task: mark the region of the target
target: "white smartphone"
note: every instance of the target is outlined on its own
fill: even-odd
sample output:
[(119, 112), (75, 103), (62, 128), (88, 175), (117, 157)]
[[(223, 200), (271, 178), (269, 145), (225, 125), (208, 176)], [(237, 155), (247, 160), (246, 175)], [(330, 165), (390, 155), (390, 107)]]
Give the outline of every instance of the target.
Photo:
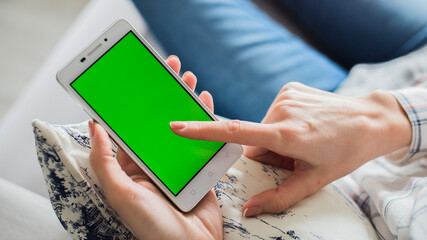
[(243, 150), (241, 145), (188, 139), (175, 135), (170, 129), (170, 121), (219, 121), (216, 117), (154, 50), (140, 34), (125, 20), (118, 20), (91, 44), (57, 73), (57, 80), (65, 89), (83, 108), (89, 115), (106, 129), (110, 136), (151, 179), (181, 211), (188, 212), (200, 201), (241, 155)]

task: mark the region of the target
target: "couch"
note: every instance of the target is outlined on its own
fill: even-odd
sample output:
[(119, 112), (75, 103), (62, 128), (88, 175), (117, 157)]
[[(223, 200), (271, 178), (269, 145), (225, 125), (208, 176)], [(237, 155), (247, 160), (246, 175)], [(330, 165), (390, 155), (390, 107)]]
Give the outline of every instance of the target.
[(2, 239), (70, 239), (60, 224), (50, 205), (46, 188), (37, 158), (34, 143), (34, 137), (32, 133), (31, 121), (36, 118), (57, 124), (76, 123), (89, 119), (86, 114), (66, 93), (57, 82), (55, 77), (58, 69), (85, 47), (113, 22), (120, 18), (127, 19), (137, 30), (141, 32), (156, 49), (162, 52), (155, 40), (149, 32), (145, 23), (130, 0), (92, 0), (86, 6), (60, 41), (52, 50), (44, 63), (0, 122), (0, 152), (2, 156), (0, 163), (0, 214), (0, 230)]

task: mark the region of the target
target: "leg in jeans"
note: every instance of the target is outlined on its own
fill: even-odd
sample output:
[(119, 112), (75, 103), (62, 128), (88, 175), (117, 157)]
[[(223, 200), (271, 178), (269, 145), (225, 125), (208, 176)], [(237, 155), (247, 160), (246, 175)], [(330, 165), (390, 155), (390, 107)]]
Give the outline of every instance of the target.
[(306, 33), (313, 37), (316, 41), (327, 54), (344, 66), (349, 67), (361, 62), (379, 62), (393, 59), (416, 49), (427, 43), (427, 0), (421, 0), (298, 0), (280, 0), (285, 8), (285, 12), (292, 15)]
[(248, 0), (181, 0), (177, 1), (157, 0), (134, 0), (136, 5), (168, 53), (178, 55), (183, 63), (183, 68), (192, 70), (199, 77), (198, 90), (209, 90), (214, 96), (216, 113), (225, 117), (256, 121), (260, 121), (265, 114), (272, 101), (283, 85), (292, 81), (298, 81), (317, 88), (332, 91), (344, 80), (348, 73), (270, 19)]

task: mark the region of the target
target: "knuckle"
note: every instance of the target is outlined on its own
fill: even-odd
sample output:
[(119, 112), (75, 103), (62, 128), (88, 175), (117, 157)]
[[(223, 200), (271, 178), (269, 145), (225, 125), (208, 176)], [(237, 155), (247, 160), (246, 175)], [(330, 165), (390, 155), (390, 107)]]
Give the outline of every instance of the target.
[(294, 108), (299, 106), (299, 103), (296, 101), (289, 99), (285, 99), (280, 101), (276, 104), (277, 106), (278, 109), (279, 107), (282, 111), (286, 111), (287, 112)]
[(276, 114), (280, 114), (283, 118), (287, 118), (291, 116), (292, 116), (292, 112), (295, 110), (296, 106), (296, 105), (295, 101), (289, 100), (279, 100), (275, 105), (271, 107), (271, 112), (275, 112)]
[(281, 195), (279, 190), (277, 189), (276, 188), (277, 194), (273, 204), (273, 209), (275, 213), (280, 213), (292, 206), (292, 205), (291, 201), (287, 198)]
[(288, 110), (287, 106), (284, 105), (282, 101), (279, 102), (273, 106), (271, 107), (271, 111), (274, 112), (280, 112), (284, 114), (285, 114), (289, 111)]
[(227, 134), (230, 136), (233, 136), (240, 133), (241, 131), (242, 126), (241, 121), (237, 120), (231, 120), (227, 122), (226, 127)]
[(286, 92), (290, 90), (290, 88), (289, 84), (287, 84), (283, 86), (279, 92), (280, 96), (281, 95)]
[(281, 126), (278, 130), (278, 131), (282, 136), (286, 136), (287, 139), (295, 140), (296, 137), (300, 135), (300, 129), (297, 127), (293, 125), (289, 125), (291, 126)]
[(301, 139), (303, 134), (301, 134), (301, 130), (297, 127), (291, 125), (289, 126), (280, 126), (276, 131), (276, 140), (274, 145), (275, 149), (281, 150), (285, 150), (285, 149), (289, 150), (291, 149), (295, 150), (300, 148), (298, 146), (302, 144), (302, 140)]
[(302, 87), (303, 86), (305, 85), (299, 82), (291, 82), (289, 83), (288, 83), (292, 89), (298, 89)]
[(280, 96), (285, 95), (283, 94), (290, 90), (288, 86), (289, 85), (284, 85), (286, 86), (283, 86), (279, 92), (279, 93)]
[(293, 101), (291, 100), (297, 101), (300, 97), (299, 98), (300, 92), (301, 91), (293, 89), (289, 89), (285, 91), (282, 91), (278, 97), (280, 101)]
[(290, 82), (288, 83), (282, 87), (281, 91), (279, 92), (281, 93), (300, 88), (302, 85), (301, 83), (297, 82)]
[(194, 126), (193, 124), (194, 129), (192, 129), (196, 132), (201, 132), (207, 130), (208, 130), (206, 126), (205, 126), (200, 122), (195, 122)]
[(209, 135), (209, 133), (215, 130), (215, 128), (214, 127), (209, 125), (205, 125), (204, 122), (197, 122), (194, 126), (194, 130), (193, 128), (194, 134), (197, 134), (201, 141), (202, 140), (206, 140)]

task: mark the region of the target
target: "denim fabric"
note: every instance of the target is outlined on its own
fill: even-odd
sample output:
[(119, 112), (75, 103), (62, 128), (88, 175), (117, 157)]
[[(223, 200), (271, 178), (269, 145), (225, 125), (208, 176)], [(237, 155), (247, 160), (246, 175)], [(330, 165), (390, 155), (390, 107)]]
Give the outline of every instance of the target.
[(346, 78), (347, 73), (339, 66), (292, 34), (261, 11), (251, 2), (247, 0), (184, 0), (174, 1), (158, 0), (154, 1), (142, 0), (134, 0), (135, 4), (167, 52), (179, 56), (183, 64), (183, 70), (191, 70), (196, 74), (199, 80), (197, 89), (210, 91), (214, 97), (216, 113), (229, 118), (235, 118), (254, 121), (260, 121), (282, 86), (291, 81), (297, 81), (323, 90), (332, 91)]
[[(186, 0), (174, 1), (158, 0), (154, 1), (142, 0), (134, 0), (135, 4), (149, 24), (157, 37), (169, 53), (178, 55), (182, 59), (184, 69), (191, 69), (199, 78), (198, 90), (209, 90), (214, 96), (217, 113), (226, 117), (257, 121), (261, 120), (277, 92), (288, 82), (297, 81), (323, 90), (332, 91), (346, 78), (347, 72), (338, 65), (305, 43), (275, 22), (248, 0)], [(352, 1), (332, 0), (280, 0), (284, 13), (292, 15), (306, 33), (332, 58), (338, 61), (340, 65), (349, 68), (357, 63), (385, 61), (403, 55), (424, 45), (427, 41), (427, 0), (356, 0)]]
[(427, 43), (427, 0), (353, 0), (349, 1), (337, 0), (280, 0), (285, 12), (293, 16), (301, 28), (319, 44), (326, 54), (342, 65), (348, 68), (358, 63), (374, 63), (386, 61), (406, 54), (422, 46)]

